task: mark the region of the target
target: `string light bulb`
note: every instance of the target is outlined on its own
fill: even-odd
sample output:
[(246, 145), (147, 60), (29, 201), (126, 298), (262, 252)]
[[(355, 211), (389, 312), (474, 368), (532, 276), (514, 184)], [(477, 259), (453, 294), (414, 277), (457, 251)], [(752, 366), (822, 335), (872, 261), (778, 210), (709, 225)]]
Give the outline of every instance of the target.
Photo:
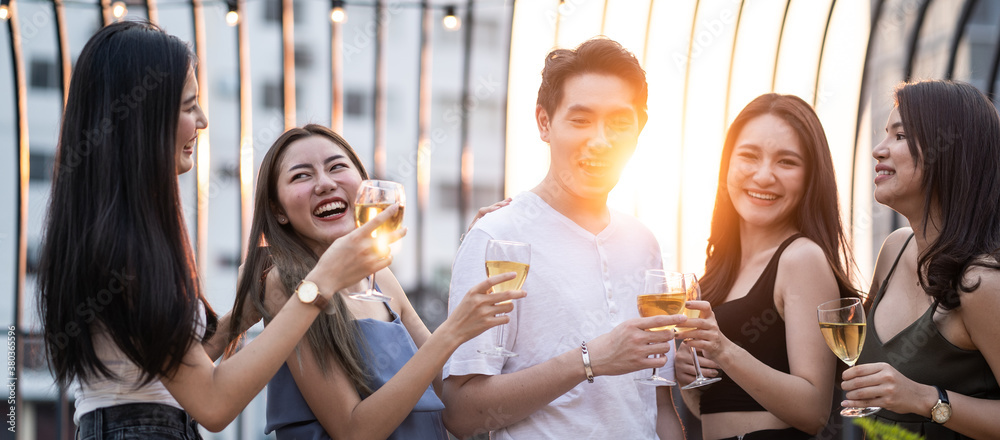
[(0, 20), (5, 21), (10, 18), (10, 12), (8, 4), (9, 0), (2, 0), (0, 3)]
[(240, 20), (240, 16), (238, 10), (238, 5), (236, 0), (227, 0), (228, 11), (225, 17), (226, 21), (229, 26), (236, 26)]
[(112, 4), (112, 14), (116, 19), (120, 19), (126, 15), (128, 11), (125, 2), (121, 1), (117, 1)]
[(344, 23), (347, 19), (347, 15), (344, 7), (345, 5), (344, 0), (332, 0), (331, 5), (331, 9), (330, 18), (332, 22), (337, 23)]
[(455, 6), (445, 6), (445, 15), (442, 21), (443, 25), (447, 30), (452, 31), (459, 29), (461, 25), (461, 21), (456, 14)]

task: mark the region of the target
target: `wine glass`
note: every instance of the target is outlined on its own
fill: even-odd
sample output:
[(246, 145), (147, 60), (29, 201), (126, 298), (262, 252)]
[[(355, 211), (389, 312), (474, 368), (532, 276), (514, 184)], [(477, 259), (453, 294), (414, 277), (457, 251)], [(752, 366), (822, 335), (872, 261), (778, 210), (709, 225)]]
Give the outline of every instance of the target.
[[(364, 180), (359, 187), (355, 202), (354, 211), (356, 223), (358, 227), (366, 223), (383, 211), (394, 204), (399, 204), (397, 213), (372, 232), (372, 237), (376, 239), (376, 245), (379, 252), (388, 255), (389, 251), (386, 235), (401, 227), (405, 208), (405, 194), (403, 185), (396, 182), (377, 180)], [(363, 292), (351, 294), (350, 298), (358, 300), (390, 302), (391, 298), (382, 294), (375, 289), (375, 273), (369, 277), (369, 287)]]
[[(854, 366), (860, 354), (864, 344), (866, 329), (866, 320), (861, 300), (857, 298), (843, 298), (822, 303), (817, 308), (819, 326), (826, 343), (836, 355), (849, 366)], [(843, 417), (864, 417), (878, 412), (881, 407), (855, 407), (851, 408), (844, 408), (839, 412)]]
[[(645, 317), (676, 314), (682, 311), (686, 298), (681, 274), (676, 272), (667, 272), (656, 269), (646, 270), (643, 293), (637, 296), (637, 305), (640, 316)], [(675, 386), (676, 382), (656, 375), (657, 368), (653, 368), (652, 375), (648, 377), (634, 379), (639, 383), (655, 386)], [(674, 324), (661, 327), (652, 328), (648, 331), (673, 330)]]
[[(497, 240), (489, 240), (486, 249), (485, 265), (488, 277), (505, 273), (514, 272), (518, 275), (513, 279), (492, 286), (491, 293), (495, 293), (521, 289), (527, 275), (530, 265), (530, 245), (526, 243)], [(506, 324), (496, 326), (495, 345), (476, 350), (481, 354), (506, 357), (517, 357), (517, 354), (503, 347)], [(500, 303), (511, 302), (509, 300)]]
[[(691, 389), (711, 384), (719, 381), (722, 378), (708, 378), (703, 375), (698, 358), (697, 350), (693, 347), (690, 347), (696, 369), (696, 377), (694, 381), (682, 387), (682, 389)], [(696, 276), (694, 273), (684, 273), (683, 277), (686, 297), (686, 301), (696, 301), (701, 299), (700, 285)], [(687, 308), (686, 304), (681, 311), (689, 318), (697, 318), (701, 315), (699, 310)], [(694, 328), (684, 327), (679, 327), (675, 330), (679, 332), (694, 330)]]

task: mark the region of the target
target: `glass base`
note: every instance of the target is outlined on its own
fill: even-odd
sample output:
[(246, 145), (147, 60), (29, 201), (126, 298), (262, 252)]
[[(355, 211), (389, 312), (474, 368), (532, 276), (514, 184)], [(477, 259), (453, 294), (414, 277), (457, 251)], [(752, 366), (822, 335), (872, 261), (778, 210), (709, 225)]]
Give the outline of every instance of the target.
[(675, 386), (678, 384), (674, 381), (658, 376), (654, 375), (649, 377), (635, 379), (635, 381), (639, 383), (644, 385), (657, 386)]
[(387, 303), (391, 301), (391, 297), (384, 295), (379, 292), (375, 290), (368, 290), (368, 291), (351, 294), (350, 293), (349, 298), (357, 300), (369, 301), (376, 302), (385, 302)]
[(683, 386), (682, 389), (687, 390), (696, 388), (714, 383), (719, 381), (722, 379), (717, 377), (713, 378), (700, 377), (696, 379), (687, 385)]
[(477, 350), (478, 353), (490, 356), (509, 357), (517, 357), (518, 354), (508, 350), (503, 347), (495, 346), (491, 346), (489, 347), (485, 347)]
[(844, 407), (840, 412), (841, 415), (845, 417), (850, 417), (854, 418), (859, 417), (865, 417), (876, 413), (882, 409), (881, 407)]

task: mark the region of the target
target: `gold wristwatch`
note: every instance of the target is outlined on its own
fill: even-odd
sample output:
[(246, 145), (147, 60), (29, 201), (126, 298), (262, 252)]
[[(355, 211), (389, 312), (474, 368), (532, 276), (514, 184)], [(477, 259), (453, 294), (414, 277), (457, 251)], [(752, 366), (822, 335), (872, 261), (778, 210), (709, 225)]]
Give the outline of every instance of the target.
[(931, 417), (934, 422), (940, 424), (946, 423), (950, 418), (952, 414), (952, 410), (946, 391), (940, 387), (935, 386), (939, 394), (939, 398), (936, 404), (931, 409)]
[(322, 311), (326, 312), (330, 302), (320, 293), (317, 285), (313, 282), (306, 280), (302, 280), (294, 292), (298, 298), (302, 303), (314, 305)]

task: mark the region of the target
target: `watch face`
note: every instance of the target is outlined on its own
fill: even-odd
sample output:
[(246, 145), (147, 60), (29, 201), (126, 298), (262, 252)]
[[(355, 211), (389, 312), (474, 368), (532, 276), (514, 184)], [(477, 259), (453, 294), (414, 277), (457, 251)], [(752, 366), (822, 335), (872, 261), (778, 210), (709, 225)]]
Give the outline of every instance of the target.
[(297, 293), (300, 300), (305, 303), (310, 303), (314, 302), (318, 294), (318, 290), (317, 286), (313, 283), (309, 282), (302, 282), (297, 289)]
[(932, 409), (932, 415), (935, 422), (939, 423), (943, 423), (947, 422), (950, 418), (951, 414), (951, 409), (949, 405), (940, 402)]

